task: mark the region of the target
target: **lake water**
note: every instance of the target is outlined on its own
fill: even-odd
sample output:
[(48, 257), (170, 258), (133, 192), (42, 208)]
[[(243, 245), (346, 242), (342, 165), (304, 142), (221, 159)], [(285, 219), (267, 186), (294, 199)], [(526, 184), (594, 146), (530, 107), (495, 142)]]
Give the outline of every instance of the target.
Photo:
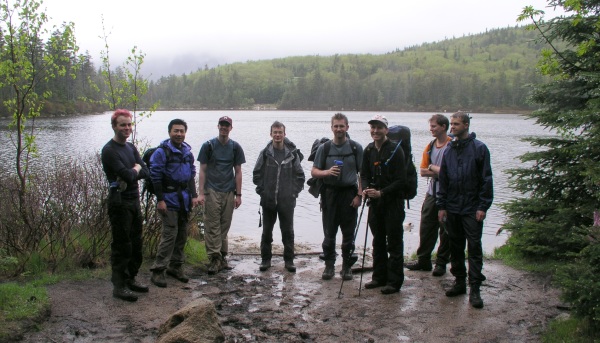
[[(196, 156), (203, 142), (217, 135), (217, 121), (220, 116), (227, 115), (233, 118), (233, 128), (230, 137), (240, 143), (245, 152), (247, 163), (243, 165), (243, 202), (241, 207), (235, 211), (230, 236), (242, 236), (254, 242), (260, 241), (261, 230), (258, 226), (259, 198), (252, 183), (252, 171), (260, 150), (270, 141), (269, 132), (271, 123), (277, 119), (285, 124), (287, 136), (304, 152), (305, 159), (302, 163), (308, 180), (312, 163), (306, 160), (314, 140), (323, 137), (331, 138), (330, 119), (334, 112), (274, 111), (161, 111), (153, 114), (151, 118), (145, 119), (138, 125), (138, 139), (153, 146), (168, 137), (167, 128), (168, 122), (175, 118), (184, 119), (188, 124), (187, 140)], [(516, 157), (534, 149), (529, 144), (520, 140), (529, 136), (546, 136), (552, 134), (523, 117), (512, 114), (472, 114), (471, 129), (490, 149), (494, 176), (495, 198), (484, 225), (483, 245), (485, 253), (492, 253), (494, 248), (502, 245), (506, 239), (506, 233), (496, 234), (504, 220), (504, 216), (498, 205), (518, 195), (507, 187), (507, 176), (503, 171), (510, 168), (518, 167), (520, 162)], [(77, 155), (98, 152), (113, 135), (110, 123), (110, 113), (63, 118), (37, 119), (36, 124), (39, 129), (38, 142), (41, 158), (48, 158), (56, 155), (71, 154)], [(320, 251), (322, 231), (318, 200), (310, 195), (305, 189), (298, 198), (295, 216), (295, 229), (296, 243), (310, 246)], [(428, 120), (432, 113), (411, 113), (383, 112), (391, 125), (398, 124), (406, 125), (411, 129), (414, 160), (418, 169), (424, 147), (432, 138), (428, 130)], [(418, 246), (418, 230), (421, 204), (424, 198), (427, 182), (425, 178), (419, 178), (418, 196), (410, 202), (411, 208), (406, 210), (406, 223), (414, 223), (413, 232), (405, 232), (405, 254), (413, 254)], [(349, 135), (364, 146), (371, 141), (367, 122), (375, 112), (344, 112), (349, 118)], [(7, 120), (1, 119), (0, 124), (0, 150), (3, 162), (9, 153), (13, 153), (7, 135)], [(364, 240), (367, 212), (366, 206), (356, 243), (362, 247)], [(274, 232), (274, 244), (281, 241), (277, 223)]]

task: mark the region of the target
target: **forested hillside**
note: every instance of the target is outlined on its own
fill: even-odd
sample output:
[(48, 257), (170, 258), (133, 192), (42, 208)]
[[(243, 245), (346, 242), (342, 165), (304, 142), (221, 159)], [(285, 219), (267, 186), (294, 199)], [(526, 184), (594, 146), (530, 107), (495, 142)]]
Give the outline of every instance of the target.
[[(202, 69), (190, 74), (165, 76), (149, 83), (149, 91), (141, 100), (141, 105), (146, 108), (159, 101), (161, 109), (235, 109), (268, 108), (310, 110), (340, 110), (451, 111), (459, 109), (482, 112), (527, 111), (532, 109), (526, 102), (528, 91), (526, 84), (543, 82), (535, 67), (543, 46), (535, 42), (536, 34), (521, 27), (510, 27), (473, 35), (424, 44), (379, 55), (300, 56), (232, 64)], [(106, 79), (88, 55), (80, 55), (64, 61), (67, 72), (49, 83), (40, 83), (36, 89), (40, 93), (50, 90), (51, 94), (42, 110), (42, 114), (69, 114), (108, 110)], [(113, 83), (118, 84), (120, 79), (126, 80), (125, 67), (121, 65), (111, 75)], [(9, 87), (0, 88), (0, 97), (9, 98), (13, 90)], [(6, 111), (0, 107), (0, 114), (7, 115)], [(40, 45), (40, 50), (52, 47)]]
[(534, 68), (543, 46), (535, 42), (536, 34), (519, 27), (492, 30), (484, 33), (417, 46), (380, 55), (349, 55), (292, 57), (260, 61), (250, 61), (201, 70), (189, 75), (163, 77), (150, 85), (149, 102), (159, 100), (163, 108), (191, 108), (195, 109), (248, 108), (264, 104), (272, 104), (279, 109), (328, 110), (338, 109), (353, 110), (453, 110), (460, 109), (489, 112), (505, 110), (531, 110), (526, 102), (527, 84), (542, 82), (541, 77)]

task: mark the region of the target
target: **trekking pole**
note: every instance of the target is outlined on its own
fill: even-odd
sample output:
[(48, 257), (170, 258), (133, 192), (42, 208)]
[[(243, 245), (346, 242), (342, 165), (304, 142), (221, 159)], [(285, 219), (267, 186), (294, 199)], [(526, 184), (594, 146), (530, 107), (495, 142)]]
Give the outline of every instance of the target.
[(361, 274), (359, 286), (359, 297), (361, 294), (362, 284), (364, 269), (365, 260), (366, 250), (367, 239), (369, 226), (368, 220), (367, 218), (367, 223), (366, 228), (364, 245), (363, 252), (362, 264), (361, 269)]
[[(367, 201), (363, 201), (363, 203), (359, 217), (354, 233), (354, 235), (352, 245), (352, 249), (349, 253), (348, 257), (346, 257), (347, 261), (346, 261), (349, 265), (352, 259), (352, 255), (354, 254), (355, 247), (355, 243), (363, 213), (366, 202)], [(342, 280), (338, 294), (338, 299), (340, 299), (342, 295), (342, 290), (344, 282), (343, 272), (342, 275)]]

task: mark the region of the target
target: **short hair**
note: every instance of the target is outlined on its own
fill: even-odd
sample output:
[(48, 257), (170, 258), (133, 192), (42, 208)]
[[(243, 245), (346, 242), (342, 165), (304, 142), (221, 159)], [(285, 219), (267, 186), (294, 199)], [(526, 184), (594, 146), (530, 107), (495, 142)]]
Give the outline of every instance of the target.
[(333, 121), (336, 120), (344, 120), (346, 125), (348, 125), (348, 120), (347, 116), (341, 113), (337, 113), (333, 115), (331, 119), (331, 123), (333, 126)]
[(465, 124), (470, 124), (470, 119), (471, 119), (468, 113), (467, 112), (459, 111), (457, 112), (452, 114), (451, 117), (452, 118), (459, 119)]
[(271, 126), (270, 131), (271, 134), (274, 127), (275, 128), (283, 128), (283, 132), (285, 133), (285, 126), (282, 122), (278, 121), (274, 121)]
[(429, 122), (433, 122), (435, 121), (437, 125), (444, 126), (446, 127), (446, 132), (449, 128), (449, 119), (445, 116), (441, 114), (434, 114), (429, 120)]
[(124, 109), (117, 109), (113, 114), (111, 117), (111, 125), (114, 126), (116, 125), (117, 119), (117, 118), (121, 116), (125, 116), (131, 119), (132, 118), (134, 117), (132, 115), (128, 110)]
[(187, 128), (187, 124), (184, 120), (180, 119), (173, 119), (168, 125), (168, 132), (170, 132), (173, 126), (176, 125), (183, 125), (185, 129), (185, 132), (187, 132), (188, 126)]

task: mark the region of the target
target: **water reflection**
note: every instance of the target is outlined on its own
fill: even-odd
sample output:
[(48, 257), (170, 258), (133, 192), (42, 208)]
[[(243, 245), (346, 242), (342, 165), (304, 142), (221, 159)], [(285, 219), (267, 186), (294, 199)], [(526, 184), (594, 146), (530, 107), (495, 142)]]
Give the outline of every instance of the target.
[[(269, 130), (272, 122), (277, 119), (285, 124), (287, 136), (308, 156), (313, 140), (322, 137), (331, 137), (330, 119), (334, 112), (272, 111), (238, 111), (225, 113), (234, 119), (231, 138), (239, 142), (245, 151), (247, 162), (243, 167), (243, 204), (234, 214), (231, 234), (247, 236), (253, 241), (259, 241), (261, 230), (258, 226), (259, 198), (252, 183), (252, 171), (259, 152), (269, 141)], [(518, 167), (520, 162), (515, 157), (533, 149), (529, 144), (520, 140), (529, 136), (546, 136), (552, 134), (519, 115), (472, 114), (471, 129), (490, 148), (494, 177), (495, 199), (486, 219), (483, 241), (485, 251), (490, 254), (493, 248), (502, 244), (506, 238), (506, 233), (495, 235), (505, 217), (497, 205), (515, 196), (507, 186), (508, 177), (503, 171), (510, 168)], [(79, 156), (99, 152), (102, 147), (113, 135), (110, 125), (110, 113), (63, 118), (37, 119), (37, 129), (40, 158), (37, 163), (43, 165), (48, 158), (64, 155)], [(176, 117), (186, 120), (188, 124), (187, 142), (192, 146), (194, 154), (198, 153), (201, 144), (217, 134), (217, 121), (224, 111), (160, 111), (138, 125), (138, 134), (143, 146), (154, 146), (167, 137), (167, 123)], [(296, 242), (319, 248), (322, 237), (322, 230), (318, 200), (311, 196), (306, 190), (300, 194), (297, 203), (295, 225)], [(432, 138), (428, 130), (428, 119), (432, 113), (404, 113), (390, 112), (385, 114), (391, 124), (402, 124), (411, 128), (413, 152), (416, 165), (420, 164), (422, 150)], [(420, 211), (426, 188), (426, 179), (419, 178), (418, 196), (410, 202), (411, 209), (407, 209), (406, 222), (412, 222), (415, 228), (412, 232), (405, 232), (406, 254), (413, 253), (417, 249)], [(370, 141), (368, 122), (373, 112), (346, 112), (350, 120), (349, 135), (365, 147)], [(13, 163), (14, 149), (8, 137), (7, 120), (1, 119), (0, 124), (0, 150), (2, 163)], [(357, 240), (358, 246), (363, 244), (367, 217), (365, 209)], [(308, 179), (312, 163), (305, 160), (302, 164)], [(274, 243), (282, 242), (277, 223), (274, 232)]]

